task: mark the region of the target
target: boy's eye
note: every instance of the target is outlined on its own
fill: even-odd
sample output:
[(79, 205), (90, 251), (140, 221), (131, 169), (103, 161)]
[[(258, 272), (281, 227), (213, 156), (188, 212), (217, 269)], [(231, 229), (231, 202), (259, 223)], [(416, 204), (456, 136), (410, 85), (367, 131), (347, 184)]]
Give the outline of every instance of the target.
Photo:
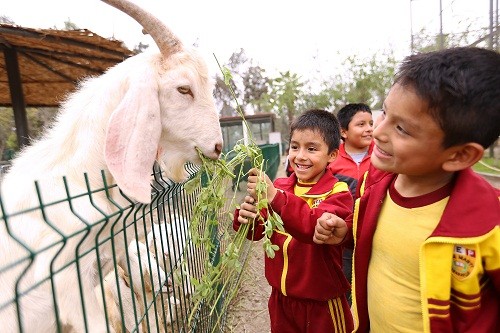
[(407, 135), (410, 134), (401, 127), (402, 126), (397, 125), (396, 127), (397, 131), (403, 134)]

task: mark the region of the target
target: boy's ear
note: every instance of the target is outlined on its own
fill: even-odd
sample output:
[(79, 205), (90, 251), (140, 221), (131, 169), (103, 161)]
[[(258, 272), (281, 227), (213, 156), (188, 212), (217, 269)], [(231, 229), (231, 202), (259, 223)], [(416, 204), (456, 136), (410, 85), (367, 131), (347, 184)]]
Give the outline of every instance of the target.
[(332, 151), (329, 155), (330, 158), (329, 159), (328, 163), (330, 163), (334, 161), (337, 157), (338, 155), (338, 151), (340, 150), (336, 149)]
[(484, 148), (480, 144), (471, 142), (449, 148), (450, 150), (450, 155), (448, 159), (443, 163), (443, 169), (446, 171), (453, 172), (462, 170), (472, 166), (480, 160), (483, 156), (484, 152)]
[(346, 132), (347, 132), (345, 129), (341, 128), (341, 137), (344, 141), (347, 136)]

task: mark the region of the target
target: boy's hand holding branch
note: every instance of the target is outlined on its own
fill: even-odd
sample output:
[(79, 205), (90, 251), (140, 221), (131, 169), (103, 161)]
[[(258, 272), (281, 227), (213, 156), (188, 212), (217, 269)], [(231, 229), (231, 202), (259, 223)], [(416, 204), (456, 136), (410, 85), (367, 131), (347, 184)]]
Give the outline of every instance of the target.
[(256, 168), (252, 168), (249, 172), (247, 183), (247, 191), (248, 195), (244, 197), (244, 202), (241, 204), (239, 212), (238, 221), (243, 224), (249, 223), (251, 219), (255, 219), (257, 216), (257, 212), (256, 203), (258, 198), (257, 189), (258, 183), (267, 185), (267, 190), (263, 191), (261, 199), (267, 199), (269, 203), (273, 200), (277, 192), (277, 190), (274, 186), (270, 178), (263, 172)]

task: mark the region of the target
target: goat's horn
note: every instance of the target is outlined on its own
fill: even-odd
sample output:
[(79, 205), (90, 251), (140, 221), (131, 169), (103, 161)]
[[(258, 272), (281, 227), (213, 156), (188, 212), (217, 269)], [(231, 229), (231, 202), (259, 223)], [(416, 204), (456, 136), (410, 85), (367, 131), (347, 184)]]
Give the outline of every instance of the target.
[(101, 0), (104, 2), (127, 14), (143, 26), (143, 31), (146, 31), (154, 40), (163, 55), (168, 55), (177, 52), (181, 49), (182, 44), (179, 40), (170, 30), (165, 24), (156, 17), (133, 3), (126, 0)]

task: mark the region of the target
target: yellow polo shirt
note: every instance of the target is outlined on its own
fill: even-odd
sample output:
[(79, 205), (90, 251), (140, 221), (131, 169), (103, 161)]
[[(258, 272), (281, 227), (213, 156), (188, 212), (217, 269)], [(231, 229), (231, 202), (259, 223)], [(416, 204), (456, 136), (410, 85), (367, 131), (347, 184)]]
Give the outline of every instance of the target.
[(392, 186), (384, 201), (373, 240), (373, 247), (368, 272), (368, 310), (370, 318), (371, 332), (376, 333), (399, 332), (423, 332), (422, 308), (420, 294), (419, 263), (418, 259), (421, 246), (437, 225), (448, 201), (449, 196), (440, 199), (436, 202), (417, 207), (405, 206), (405, 200), (410, 203), (412, 198), (402, 198)]

